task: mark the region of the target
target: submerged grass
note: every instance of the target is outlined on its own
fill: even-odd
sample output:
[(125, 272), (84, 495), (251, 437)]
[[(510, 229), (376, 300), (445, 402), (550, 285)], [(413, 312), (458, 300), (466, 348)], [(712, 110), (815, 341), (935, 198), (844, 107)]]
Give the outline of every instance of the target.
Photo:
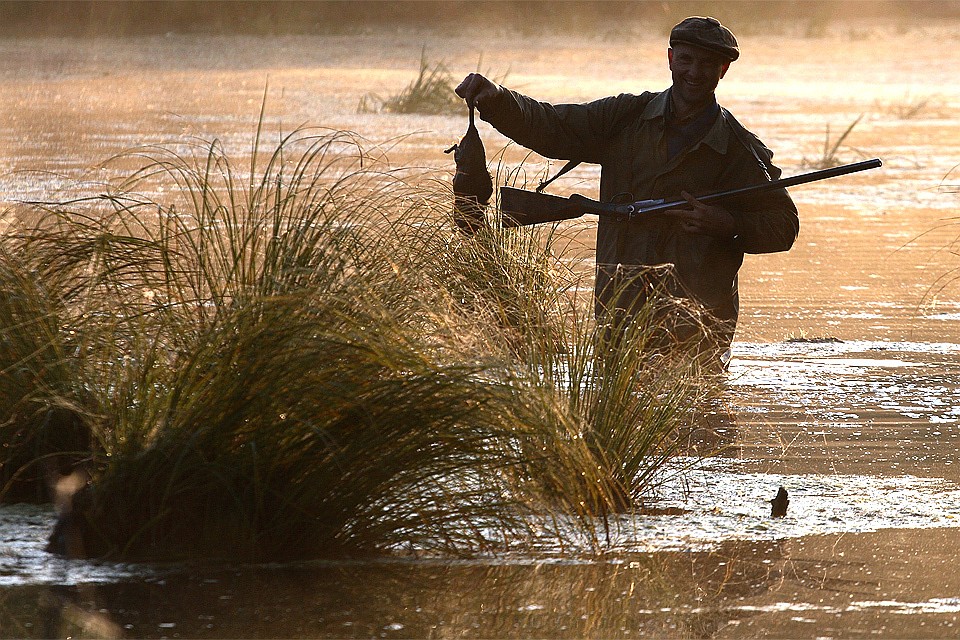
[[(605, 333), (576, 293), (580, 285), (553, 254), (553, 233), (491, 228), (470, 239), (458, 236), (447, 218), (452, 195), (418, 186), (416, 176), (391, 169), (357, 137), (338, 131), (300, 130), (283, 138), (265, 158), (258, 133), (248, 170), (240, 171), (217, 141), (140, 149), (115, 160), (140, 165), (128, 178), (88, 198), (33, 206), (40, 219), (8, 235), (0, 260), (4, 407), (3, 470), (8, 479), (47, 456), (73, 452), (70, 463), (82, 462), (92, 481), (73, 498), (68, 524), (88, 555), (128, 558), (222, 557), (253, 560), (375, 554), (406, 549), (460, 554), (494, 551), (547, 534), (562, 543), (599, 544), (607, 515), (632, 510), (651, 491), (658, 466), (676, 449), (680, 430), (706, 390), (690, 360), (651, 361), (644, 347), (651, 326), (640, 317), (623, 328), (615, 350), (595, 351)], [(70, 417), (87, 440), (27, 448), (20, 433), (36, 438), (53, 410)]]

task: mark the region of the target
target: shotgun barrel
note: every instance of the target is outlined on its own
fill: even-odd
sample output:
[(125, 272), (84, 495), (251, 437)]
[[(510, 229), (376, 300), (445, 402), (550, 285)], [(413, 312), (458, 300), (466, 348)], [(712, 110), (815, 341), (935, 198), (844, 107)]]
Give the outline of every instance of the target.
[[(502, 227), (515, 227), (576, 218), (586, 214), (613, 216), (621, 220), (630, 221), (641, 216), (671, 209), (688, 206), (687, 200), (676, 200), (667, 202), (646, 200), (625, 204), (603, 203), (575, 193), (567, 198), (502, 186), (500, 190), (502, 218)], [(879, 158), (872, 159), (765, 182), (755, 185), (699, 196), (695, 199), (705, 203), (799, 185), (881, 167), (882, 163)]]

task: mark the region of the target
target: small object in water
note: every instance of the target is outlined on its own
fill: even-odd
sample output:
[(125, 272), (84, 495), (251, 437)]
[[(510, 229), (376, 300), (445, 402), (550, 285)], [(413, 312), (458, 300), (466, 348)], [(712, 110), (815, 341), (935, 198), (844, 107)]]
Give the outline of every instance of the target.
[(454, 221), (462, 232), (471, 235), (486, 225), (484, 211), (493, 192), (492, 180), (487, 169), (484, 147), (474, 122), (474, 107), (470, 104), (469, 115), (469, 125), (466, 133), (459, 143), (447, 149), (445, 153), (453, 152), (456, 166), (456, 172), (452, 182), (455, 199), (454, 208)]
[(45, 549), (47, 552), (71, 558), (81, 558), (86, 556), (84, 541), (86, 522), (81, 510), (89, 503), (89, 476), (85, 470), (79, 469), (66, 476), (61, 476), (54, 482), (53, 490), (56, 501), (58, 517)]
[(771, 503), (771, 517), (784, 517), (787, 512), (787, 508), (789, 504), (788, 494), (784, 487), (781, 485), (775, 498), (768, 501)]

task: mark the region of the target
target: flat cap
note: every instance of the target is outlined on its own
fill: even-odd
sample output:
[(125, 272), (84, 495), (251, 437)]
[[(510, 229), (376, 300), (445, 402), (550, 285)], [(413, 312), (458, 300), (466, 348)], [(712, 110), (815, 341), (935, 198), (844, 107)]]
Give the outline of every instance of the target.
[(737, 40), (731, 31), (714, 18), (695, 16), (686, 18), (674, 27), (671, 32), (669, 41), (671, 46), (676, 43), (683, 43), (693, 45), (720, 54), (731, 62), (737, 60), (740, 54)]

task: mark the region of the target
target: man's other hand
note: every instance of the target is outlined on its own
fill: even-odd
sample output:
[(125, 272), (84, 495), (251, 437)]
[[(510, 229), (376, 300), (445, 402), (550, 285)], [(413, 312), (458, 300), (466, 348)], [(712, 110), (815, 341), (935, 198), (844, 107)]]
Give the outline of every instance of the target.
[(721, 207), (705, 204), (697, 200), (684, 190), (681, 195), (690, 204), (690, 208), (678, 209), (670, 209), (662, 212), (662, 215), (670, 216), (680, 221), (684, 230), (689, 233), (701, 234), (719, 238), (732, 239), (737, 235), (737, 224), (732, 215), (725, 209)]
[(455, 89), (456, 94), (464, 99), (468, 106), (475, 106), (482, 110), (485, 103), (500, 93), (501, 88), (482, 75), (477, 73), (470, 73)]

